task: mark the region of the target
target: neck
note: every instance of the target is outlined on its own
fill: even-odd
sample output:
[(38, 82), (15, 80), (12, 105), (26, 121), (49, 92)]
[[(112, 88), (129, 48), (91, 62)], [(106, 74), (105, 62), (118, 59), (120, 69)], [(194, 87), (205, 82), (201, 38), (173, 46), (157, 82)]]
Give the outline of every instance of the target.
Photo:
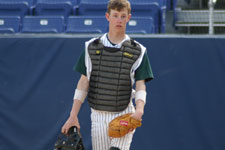
[(124, 41), (125, 35), (125, 33), (121, 33), (109, 32), (108, 35), (109, 40), (113, 43), (115, 44), (119, 44), (123, 39)]

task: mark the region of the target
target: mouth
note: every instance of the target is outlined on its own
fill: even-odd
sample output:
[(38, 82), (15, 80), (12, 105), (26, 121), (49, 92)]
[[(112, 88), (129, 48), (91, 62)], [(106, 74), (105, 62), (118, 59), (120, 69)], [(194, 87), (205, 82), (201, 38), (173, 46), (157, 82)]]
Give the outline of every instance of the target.
[(121, 28), (123, 26), (119, 25), (116, 25), (117, 28)]

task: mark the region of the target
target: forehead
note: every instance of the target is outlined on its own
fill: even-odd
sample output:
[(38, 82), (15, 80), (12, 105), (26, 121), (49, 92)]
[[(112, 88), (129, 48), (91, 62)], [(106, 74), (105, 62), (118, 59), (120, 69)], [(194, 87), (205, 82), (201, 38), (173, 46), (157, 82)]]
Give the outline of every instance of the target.
[(111, 9), (110, 13), (113, 14), (121, 14), (122, 15), (123, 14), (128, 15), (128, 10), (127, 9), (123, 9), (119, 11), (114, 9)]

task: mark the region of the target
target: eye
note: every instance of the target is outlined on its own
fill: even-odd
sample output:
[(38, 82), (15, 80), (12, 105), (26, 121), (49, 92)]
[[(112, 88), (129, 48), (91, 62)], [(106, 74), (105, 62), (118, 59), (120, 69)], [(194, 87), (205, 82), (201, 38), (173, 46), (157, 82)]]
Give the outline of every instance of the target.
[(115, 17), (115, 18), (119, 16), (116, 14), (114, 14), (113, 17)]
[(126, 19), (127, 16), (126, 15), (122, 15), (121, 18), (122, 19), (124, 19), (122, 20)]

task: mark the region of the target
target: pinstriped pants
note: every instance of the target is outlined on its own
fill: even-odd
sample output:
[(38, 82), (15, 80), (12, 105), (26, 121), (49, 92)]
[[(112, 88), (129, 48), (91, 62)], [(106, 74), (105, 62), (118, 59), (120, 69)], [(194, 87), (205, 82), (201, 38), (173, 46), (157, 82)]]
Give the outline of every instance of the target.
[(131, 132), (128, 133), (128, 134), (121, 138), (109, 138), (108, 133), (108, 125), (111, 120), (118, 116), (128, 113), (134, 113), (135, 111), (135, 110), (133, 105), (131, 101), (130, 103), (126, 109), (124, 111), (116, 113), (112, 112), (100, 111), (92, 109), (91, 110), (91, 115), (92, 127), (91, 131), (92, 137), (92, 150), (109, 150), (110, 147), (117, 147), (121, 149), (122, 150), (129, 150), (132, 140), (133, 135), (135, 131)]

